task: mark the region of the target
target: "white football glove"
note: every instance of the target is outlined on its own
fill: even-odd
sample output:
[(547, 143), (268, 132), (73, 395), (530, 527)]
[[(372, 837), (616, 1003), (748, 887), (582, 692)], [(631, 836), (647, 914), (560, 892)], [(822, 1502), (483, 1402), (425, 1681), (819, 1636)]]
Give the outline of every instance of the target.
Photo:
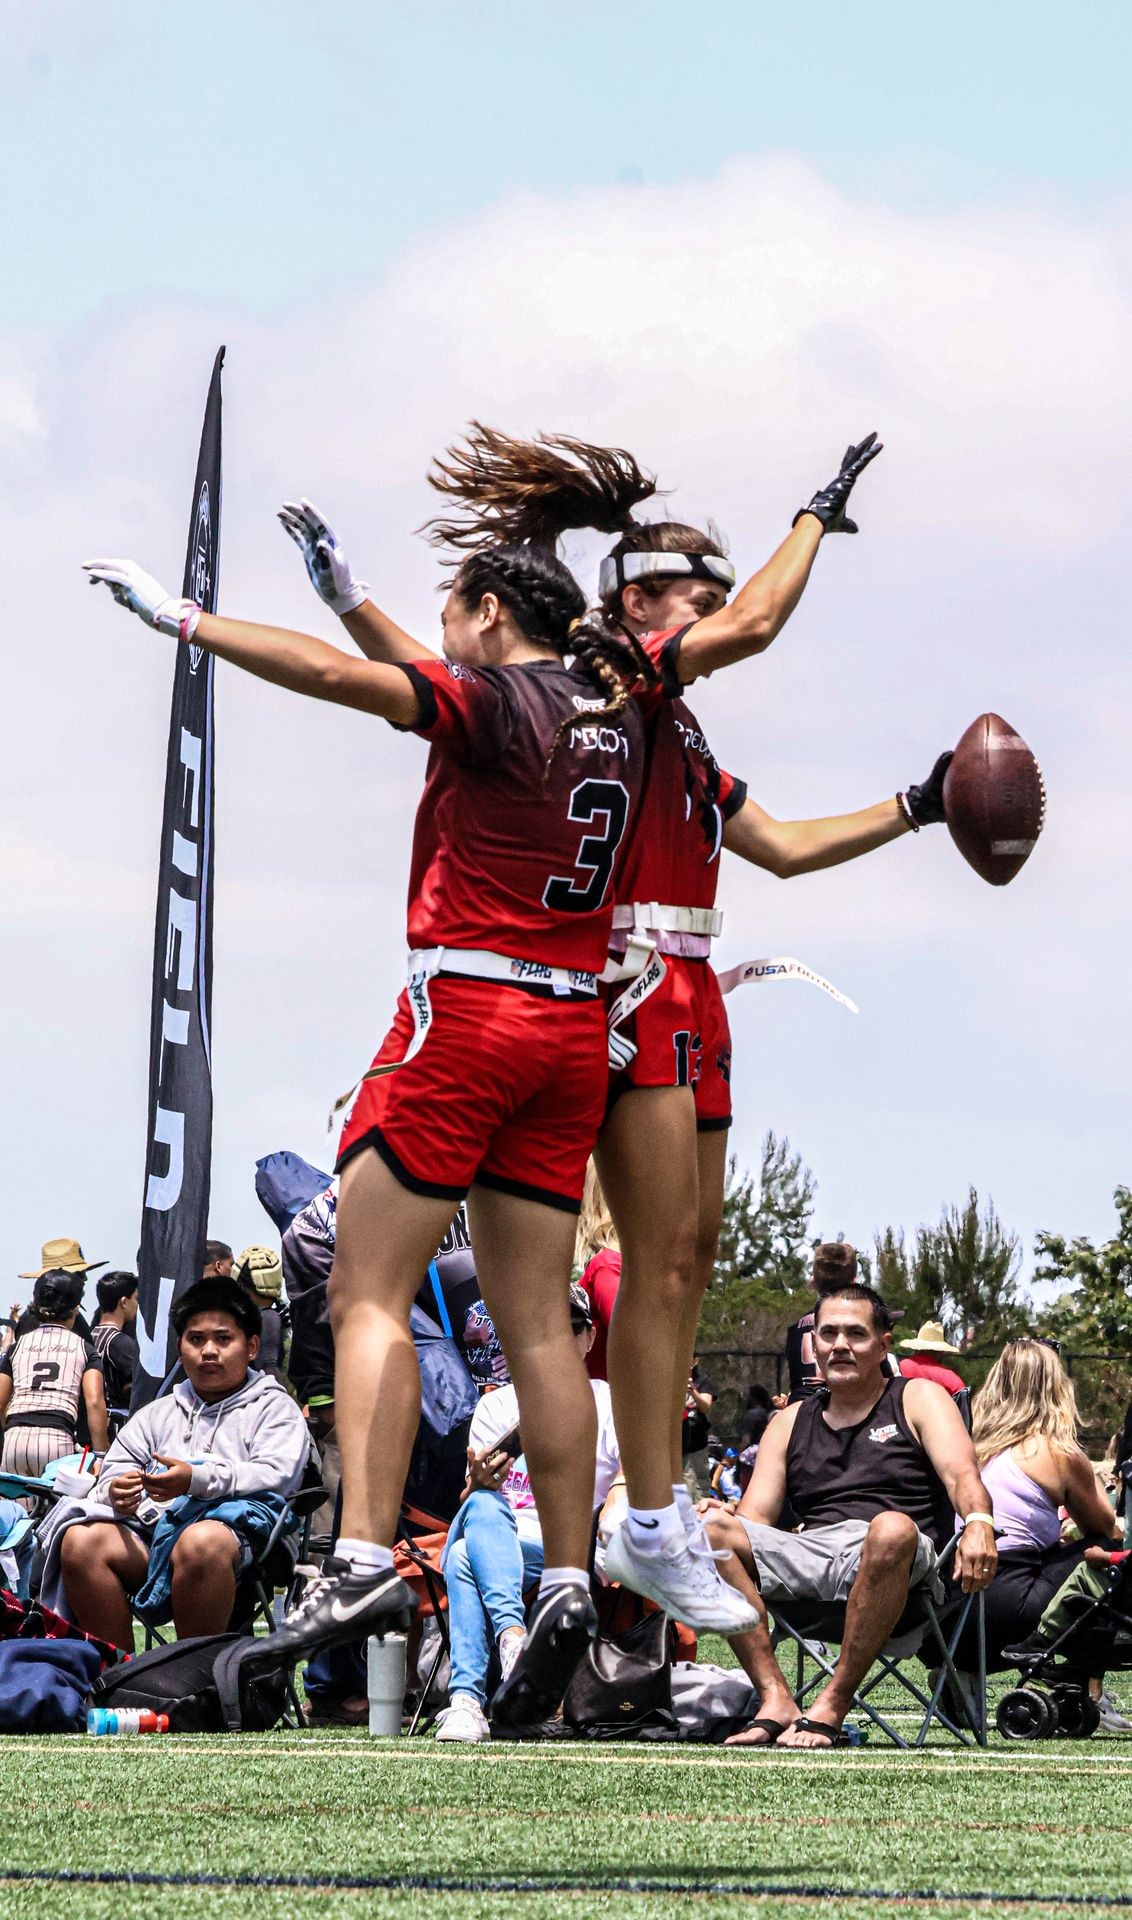
[(303, 498), (300, 503), (285, 502), (277, 515), (285, 530), (302, 552), (309, 576), (316, 591), (327, 606), (339, 616), (353, 611), (370, 596), (367, 583), (354, 580), (346, 554), (333, 531), (308, 499)]
[(117, 602), (135, 613), (150, 626), (175, 638), (180, 636), (183, 623), (188, 620), (186, 638), (191, 638), (202, 610), (195, 602), (172, 596), (151, 576), (129, 559), (108, 559), (83, 563), (91, 584), (106, 584)]

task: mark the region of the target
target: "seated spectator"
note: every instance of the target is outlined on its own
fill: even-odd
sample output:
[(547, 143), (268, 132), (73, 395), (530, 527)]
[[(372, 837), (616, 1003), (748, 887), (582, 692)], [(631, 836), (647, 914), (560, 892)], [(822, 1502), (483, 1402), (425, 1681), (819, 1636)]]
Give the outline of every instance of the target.
[[(761, 1694), (760, 1714), (734, 1743), (828, 1748), (839, 1744), (853, 1694), (891, 1635), (915, 1586), (935, 1580), (938, 1552), (954, 1533), (956, 1514), (964, 1516), (953, 1575), (968, 1593), (988, 1587), (997, 1561), (989, 1497), (979, 1475), (974, 1449), (953, 1400), (934, 1382), (893, 1378), (887, 1370), (892, 1324), (885, 1304), (871, 1288), (852, 1283), (823, 1295), (815, 1309), (814, 1350), (824, 1390), (786, 1409), (767, 1426), (749, 1485), (734, 1514), (704, 1504), (711, 1545), (727, 1555), (720, 1570), (759, 1610), (760, 1626), (732, 1638), (731, 1646)], [(799, 1716), (770, 1642), (762, 1593), (777, 1602), (816, 1601), (846, 1606), (843, 1636), (835, 1671), (806, 1714)], [(804, 1530), (787, 1534), (775, 1526), (787, 1501)]]
[(621, 1256), (618, 1237), (592, 1158), (588, 1164), (575, 1244), (575, 1266), (579, 1273), (581, 1286), (589, 1298), (594, 1327), (594, 1342), (585, 1360), (590, 1379), (606, 1380), (608, 1334), (621, 1279)]
[[(814, 1312), (810, 1311), (787, 1328), (785, 1340), (789, 1382), (788, 1403), (797, 1402), (820, 1390), (822, 1383), (814, 1348)], [(819, 1243), (815, 1249), (811, 1272), (807, 1284), (819, 1297), (857, 1279), (858, 1265), (856, 1251), (849, 1243), (839, 1240)]]
[[(491, 1650), (496, 1647), (503, 1679), (509, 1674), (522, 1646), (525, 1630), (524, 1591), (537, 1583), (543, 1571), (542, 1535), (518, 1428), (518, 1401), (513, 1385), (485, 1394), (474, 1413), (469, 1434), (467, 1483), (463, 1502), (450, 1530), (442, 1564), (448, 1593), (451, 1648), (450, 1704), (439, 1717), (437, 1740), (474, 1743), (491, 1739), (485, 1711)], [(594, 1495), (595, 1512), (603, 1506), (621, 1470), (607, 1382), (590, 1381), (599, 1415)], [(595, 1338), (590, 1304), (577, 1283), (570, 1288), (571, 1325), (584, 1356)]]
[(736, 1448), (730, 1447), (726, 1449), (712, 1472), (711, 1489), (714, 1496), (722, 1502), (738, 1501), (741, 1491), (738, 1475), (739, 1454)]
[(228, 1244), (216, 1239), (208, 1239), (205, 1244), (205, 1255), (202, 1274), (203, 1279), (226, 1279), (231, 1277), (234, 1260), (233, 1250)]
[(232, 1279), (255, 1299), (261, 1315), (261, 1334), (257, 1363), (259, 1370), (268, 1373), (285, 1385), (284, 1374), (285, 1337), (288, 1323), (279, 1305), (283, 1282), (282, 1267), (279, 1256), (270, 1248), (257, 1245), (246, 1248), (239, 1256), (232, 1269)]
[(899, 1362), (901, 1377), (933, 1380), (952, 1395), (964, 1392), (966, 1384), (960, 1374), (944, 1362), (943, 1356), (958, 1357), (960, 1351), (945, 1340), (942, 1323), (929, 1321), (923, 1324), (914, 1338), (899, 1342), (900, 1352), (909, 1356)]
[[(179, 1638), (224, 1631), (232, 1614), (238, 1578), (264, 1539), (285, 1500), (299, 1488), (309, 1451), (309, 1436), (301, 1412), (277, 1382), (256, 1369), (260, 1315), (254, 1301), (229, 1281), (209, 1280), (188, 1288), (171, 1312), (186, 1380), (130, 1417), (108, 1451), (95, 1488), (84, 1501), (61, 1504), (39, 1530), (47, 1552), (43, 1589), (44, 1604), (63, 1608), (84, 1629), (123, 1648), (133, 1646), (131, 1598), (145, 1588), (152, 1623), (171, 1615)], [(154, 1539), (154, 1523), (162, 1509), (177, 1523), (170, 1551), (169, 1526)]]
[(96, 1285), (99, 1310), (92, 1333), (92, 1341), (102, 1361), (107, 1408), (128, 1409), (139, 1355), (139, 1350), (134, 1330), (138, 1311), (138, 1279), (136, 1274), (124, 1271), (112, 1271), (102, 1276)]
[(108, 1426), (101, 1360), (94, 1346), (76, 1331), (75, 1277), (66, 1272), (46, 1272), (36, 1280), (32, 1303), (35, 1325), (0, 1356), (0, 1422), (4, 1427), (2, 1470), (36, 1479), (52, 1461), (75, 1452), (80, 1409), (85, 1409), (92, 1445), (100, 1453), (108, 1446)]
[[(73, 1330), (83, 1339), (89, 1339), (91, 1330), (81, 1311), (83, 1297), (87, 1276), (108, 1263), (87, 1261), (78, 1242), (67, 1237), (45, 1242), (41, 1250), (42, 1268), (19, 1275), (21, 1279), (38, 1280), (49, 1272), (66, 1274), (72, 1282), (72, 1301), (76, 1314)], [(39, 1322), (33, 1306), (16, 1318), (15, 1334), (17, 1338), (35, 1329)]]
[[(1000, 1555), (997, 1574), (986, 1598), (986, 1660), (991, 1671), (1015, 1664), (1005, 1653), (1037, 1628), (1046, 1607), (1084, 1558), (1086, 1543), (1119, 1544), (1120, 1529), (1112, 1504), (1100, 1488), (1093, 1467), (1080, 1446), (1078, 1413), (1073, 1386), (1056, 1352), (1043, 1341), (1025, 1338), (1008, 1342), (972, 1403), (973, 1439), (984, 1482), (993, 1502)], [(968, 1632), (958, 1646), (957, 1657), (964, 1666), (974, 1664), (974, 1635)], [(1062, 1542), (1061, 1508), (1066, 1510), (1082, 1538), (1070, 1543)]]

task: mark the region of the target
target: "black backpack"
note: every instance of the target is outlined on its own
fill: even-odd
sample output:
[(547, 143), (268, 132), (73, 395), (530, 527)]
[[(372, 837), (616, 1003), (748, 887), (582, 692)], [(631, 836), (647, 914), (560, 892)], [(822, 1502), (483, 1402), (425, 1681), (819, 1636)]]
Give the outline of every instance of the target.
[(288, 1703), (286, 1663), (273, 1661), (267, 1640), (244, 1634), (223, 1633), (179, 1640), (128, 1659), (105, 1671), (90, 1694), (92, 1706), (114, 1709), (146, 1709), (168, 1715), (172, 1732), (262, 1731), (275, 1726), (285, 1717)]

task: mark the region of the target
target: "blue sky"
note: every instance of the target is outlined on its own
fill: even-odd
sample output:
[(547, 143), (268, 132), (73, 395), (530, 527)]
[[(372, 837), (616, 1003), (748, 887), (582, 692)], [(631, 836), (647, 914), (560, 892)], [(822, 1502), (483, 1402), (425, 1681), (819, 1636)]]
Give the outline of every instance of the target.
[[(73, 1233), (120, 1265), (133, 1259), (141, 1188), (153, 868), (172, 660), (82, 592), (76, 564), (90, 550), (128, 550), (153, 571), (178, 574), (200, 408), (215, 344), (229, 343), (222, 604), (331, 634), (271, 520), (283, 493), (312, 492), (400, 617), (433, 631), (435, 562), (410, 533), (424, 516), (426, 461), (472, 415), (626, 441), (672, 485), (682, 514), (715, 514), (749, 572), (849, 438), (877, 425), (889, 446), (862, 493), (862, 539), (823, 556), (811, 592), (772, 656), (696, 696), (704, 730), (772, 812), (802, 814), (864, 804), (921, 775), (980, 707), (1003, 710), (1040, 750), (1051, 788), (1050, 831), (1022, 878), (1002, 896), (981, 888), (939, 836), (789, 888), (729, 867), (721, 961), (797, 952), (860, 1001), (859, 1021), (796, 987), (736, 996), (736, 1148), (751, 1163), (766, 1125), (788, 1132), (819, 1176), (818, 1227), (862, 1238), (891, 1221), (911, 1228), (976, 1183), (1029, 1244), (1038, 1226), (1106, 1234), (1112, 1185), (1128, 1177), (1127, 886), (1125, 519), (1130, 477), (1128, 10), (1125, 6), (775, 7), (449, 5), (135, 4), (46, 0), (34, 9), (0, 3), (6, 275), (0, 326), (1, 615), (11, 660), (3, 762), (5, 1150), (14, 1190), (1, 1257), (14, 1273), (50, 1234)], [(325, 1159), (324, 1112), (379, 1040), (398, 979), (407, 841), (421, 755), (350, 718), (311, 710), (219, 673), (215, 1230), (241, 1245), (266, 1233), (250, 1184), (255, 1155), (285, 1143)]]

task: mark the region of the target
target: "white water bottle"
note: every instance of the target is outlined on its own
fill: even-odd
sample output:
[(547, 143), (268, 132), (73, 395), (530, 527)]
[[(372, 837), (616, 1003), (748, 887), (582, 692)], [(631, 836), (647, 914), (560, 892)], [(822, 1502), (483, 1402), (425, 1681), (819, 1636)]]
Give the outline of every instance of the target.
[(372, 1636), (367, 1642), (367, 1666), (369, 1709), (369, 1734), (378, 1737), (394, 1737), (401, 1733), (403, 1704), (406, 1684), (407, 1640), (404, 1634), (387, 1633), (383, 1640)]

